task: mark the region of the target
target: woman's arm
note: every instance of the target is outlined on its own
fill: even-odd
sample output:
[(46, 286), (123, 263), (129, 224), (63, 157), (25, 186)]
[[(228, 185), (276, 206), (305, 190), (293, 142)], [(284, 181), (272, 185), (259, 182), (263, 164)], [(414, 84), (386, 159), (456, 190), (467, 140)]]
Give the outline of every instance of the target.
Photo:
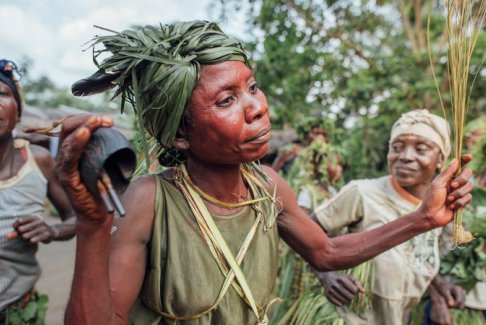
[(49, 225), (52, 233), (51, 240), (66, 240), (72, 238), (75, 232), (75, 217), (74, 212), (67, 196), (55, 172), (55, 162), (50, 155), (49, 151), (39, 146), (31, 145), (31, 150), (37, 163), (48, 183), (48, 188), (47, 195), (50, 201), (58, 212), (60, 217), (63, 222), (57, 224)]
[[(473, 186), (467, 181), (471, 175), (471, 170), (467, 168), (451, 183), (454, 174), (457, 170), (459, 165), (457, 160), (453, 160), (447, 169), (434, 179), (428, 191), (423, 205), (415, 212), (373, 230), (331, 238), (297, 206), (295, 198), (288, 184), (276, 173), (269, 168), (265, 169), (277, 187), (277, 194), (283, 207), (278, 219), (279, 234), (296, 251), (301, 255), (318, 271), (325, 271), (350, 268), (370, 259), (383, 252), (421, 233), (446, 224), (452, 220), (453, 214), (453, 209), (462, 207), (472, 200), (470, 193)], [(464, 160), (468, 162), (471, 157), (467, 156)], [(452, 184), (452, 190), (448, 191), (449, 184)]]
[(150, 237), (154, 213), (155, 181), (153, 177), (140, 178), (131, 184), (123, 196), (122, 201), (126, 211), (126, 216), (116, 220), (116, 229), (112, 237), (111, 233), (114, 220), (113, 214), (109, 214), (101, 201), (90, 194), (82, 182), (78, 169), (79, 158), (92, 133), (100, 127), (111, 127), (113, 123), (111, 119), (106, 117), (85, 115), (67, 119), (63, 124), (61, 139), (62, 144), (58, 160), (58, 169), (61, 181), (77, 215), (76, 230), (77, 241), (75, 267), (71, 293), (64, 320), (68, 324), (127, 324), (130, 310), (140, 290), (145, 272), (147, 251), (146, 245)]
[(48, 151), (44, 148), (32, 144), (30, 148), (35, 160), (47, 182), (47, 195), (51, 202), (58, 211), (63, 222), (51, 225), (46, 223), (44, 219), (37, 216), (23, 216), (16, 219), (12, 226), (14, 230), (7, 236), (8, 240), (19, 236), (33, 244), (41, 242), (48, 243), (54, 240), (65, 240), (74, 237), (75, 220), (74, 213), (68, 198), (61, 186), (59, 180), (54, 172), (55, 164)]
[(99, 223), (94, 223), (83, 220), (78, 220), (76, 228), (77, 246), (75, 268), (71, 293), (66, 312), (65, 320), (66, 324), (127, 324), (130, 311), (141, 288), (145, 274), (147, 253), (146, 247), (151, 235), (154, 211), (155, 183), (153, 177), (141, 177), (131, 184), (123, 196), (122, 202), (126, 210), (126, 216), (116, 219), (113, 224), (113, 215), (108, 215)]

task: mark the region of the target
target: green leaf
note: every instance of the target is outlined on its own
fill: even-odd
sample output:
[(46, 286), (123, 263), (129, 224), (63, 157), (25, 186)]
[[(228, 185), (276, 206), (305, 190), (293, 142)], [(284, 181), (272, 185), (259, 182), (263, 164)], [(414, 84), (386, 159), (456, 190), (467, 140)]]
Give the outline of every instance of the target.
[(30, 300), (21, 311), (21, 317), (23, 321), (27, 322), (32, 320), (36, 317), (38, 309), (38, 304), (36, 301)]

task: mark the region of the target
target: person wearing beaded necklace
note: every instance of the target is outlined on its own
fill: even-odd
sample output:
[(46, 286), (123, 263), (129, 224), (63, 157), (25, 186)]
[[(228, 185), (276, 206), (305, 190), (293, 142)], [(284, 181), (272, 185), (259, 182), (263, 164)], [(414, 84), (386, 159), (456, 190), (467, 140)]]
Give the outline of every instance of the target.
[[(269, 110), (265, 95), (258, 87), (246, 53), (240, 42), (222, 32), (216, 24), (203, 21), (192, 21), (156, 26), (146, 26), (95, 38), (95, 44), (103, 43), (104, 49), (94, 51), (95, 55), (108, 54), (96, 74), (75, 84), (72, 92), (77, 95), (86, 95), (116, 87), (119, 94), (132, 103), (145, 128), (166, 150), (164, 157), (177, 157), (178, 165), (159, 174), (138, 177), (122, 196), (127, 216), (115, 220), (100, 201), (89, 192), (81, 180), (78, 165), (84, 147), (96, 129), (113, 125), (111, 118), (100, 116), (75, 116), (64, 121), (61, 133), (61, 148), (58, 162), (60, 177), (77, 213), (77, 247), (75, 273), (65, 319), (66, 324), (114, 324), (131, 322), (137, 324), (268, 324), (267, 312), (272, 303), (271, 295), (278, 268), (278, 238), (282, 238), (315, 268), (322, 271), (346, 268), (356, 265), (423, 232), (450, 222), (454, 209), (463, 207), (471, 200), (469, 179), (471, 172), (467, 167), (453, 179), (460, 163), (455, 160), (433, 182), (423, 204), (416, 212), (375, 230), (329, 239), (321, 228), (299, 208), (288, 184), (271, 168), (253, 163), (266, 154), (271, 133)], [(110, 236), (114, 222), (117, 230)], [(238, 206), (244, 197), (245, 207)], [(446, 186), (452, 181), (451, 190)]]

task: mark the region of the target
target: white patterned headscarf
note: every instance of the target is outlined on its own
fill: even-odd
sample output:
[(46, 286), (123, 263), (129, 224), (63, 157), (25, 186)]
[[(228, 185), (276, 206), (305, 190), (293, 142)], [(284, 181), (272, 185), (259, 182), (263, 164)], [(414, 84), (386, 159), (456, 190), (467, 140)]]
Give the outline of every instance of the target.
[(434, 114), (431, 114), (427, 109), (418, 109), (403, 114), (393, 125), (390, 138), (390, 143), (397, 137), (404, 134), (411, 134), (423, 137), (431, 141), (437, 145), (443, 155), (446, 161), (451, 152), (450, 131), (447, 121), (443, 118)]

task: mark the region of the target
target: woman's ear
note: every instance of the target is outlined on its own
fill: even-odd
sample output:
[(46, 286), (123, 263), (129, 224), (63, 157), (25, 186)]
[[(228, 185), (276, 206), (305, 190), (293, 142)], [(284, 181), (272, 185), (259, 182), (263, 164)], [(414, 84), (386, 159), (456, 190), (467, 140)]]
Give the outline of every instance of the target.
[(190, 146), (188, 141), (183, 137), (173, 139), (173, 146), (180, 151), (186, 151), (188, 150)]
[(188, 140), (187, 142), (187, 138), (185, 130), (183, 126), (180, 126), (177, 131), (177, 133), (175, 138), (173, 141), (173, 145), (177, 150), (182, 151), (186, 151), (188, 150), (190, 146)]
[(444, 155), (441, 153), (440, 152), (437, 162), (437, 168), (439, 171), (442, 170), (442, 169), (444, 165)]

